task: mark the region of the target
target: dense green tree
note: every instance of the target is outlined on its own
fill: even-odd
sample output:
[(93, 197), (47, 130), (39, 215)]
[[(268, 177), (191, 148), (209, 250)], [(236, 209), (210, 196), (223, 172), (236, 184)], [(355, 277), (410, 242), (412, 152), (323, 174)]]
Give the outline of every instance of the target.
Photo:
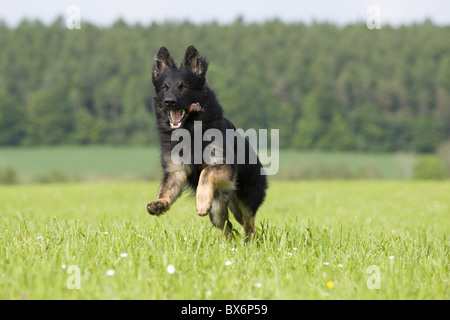
[(26, 140), (26, 144), (45, 144), (50, 145), (67, 143), (73, 128), (73, 116), (63, 91), (56, 87), (51, 89), (40, 89), (32, 94), (28, 108), (28, 122), (26, 127), (27, 133)]
[(298, 121), (297, 125), (294, 132), (295, 136), (293, 143), (295, 148), (306, 149), (312, 149), (316, 148), (318, 140), (325, 131), (325, 125), (323, 117), (321, 114), (321, 110), (324, 105), (320, 101), (320, 94), (317, 92), (312, 92), (306, 97), (302, 107), (302, 114)]
[(450, 41), (450, 26), (435, 26), (431, 22), (397, 27), (383, 26), (382, 30), (368, 30), (364, 23), (341, 26), (328, 23), (285, 23), (279, 20), (248, 24), (241, 18), (226, 26), (217, 23), (195, 24), (188, 21), (130, 25), (121, 20), (108, 27), (99, 27), (84, 21), (81, 30), (68, 30), (64, 18), (60, 17), (47, 26), (38, 21), (24, 20), (13, 29), (0, 21), (0, 145), (85, 144), (154, 144), (156, 140), (152, 101), (151, 68), (155, 54), (161, 45), (167, 45), (178, 64), (188, 44), (194, 44), (210, 61), (208, 83), (217, 94), (227, 117), (242, 129), (255, 128), (279, 129), (281, 148), (377, 151), (408, 151), (433, 152), (437, 146), (450, 138)]
[(25, 123), (22, 121), (25, 117), (25, 111), (22, 104), (19, 103), (6, 92), (0, 89), (0, 145), (19, 145), (21, 142), (25, 134)]

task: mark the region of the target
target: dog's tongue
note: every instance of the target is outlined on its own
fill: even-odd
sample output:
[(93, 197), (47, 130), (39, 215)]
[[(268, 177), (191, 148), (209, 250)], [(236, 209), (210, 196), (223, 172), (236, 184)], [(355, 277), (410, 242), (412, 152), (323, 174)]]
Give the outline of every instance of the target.
[(181, 121), (182, 117), (182, 110), (171, 110), (170, 113), (171, 119), (175, 122), (177, 123)]

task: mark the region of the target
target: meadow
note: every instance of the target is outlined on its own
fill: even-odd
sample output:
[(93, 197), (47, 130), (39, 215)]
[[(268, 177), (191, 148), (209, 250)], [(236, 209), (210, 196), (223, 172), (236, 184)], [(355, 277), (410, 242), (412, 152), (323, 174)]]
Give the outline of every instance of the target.
[(194, 199), (186, 194), (163, 216), (157, 218), (146, 213), (145, 204), (156, 197), (158, 182), (99, 182), (83, 183), (0, 185), (0, 299), (449, 299), (449, 255), (450, 181), (353, 181), (271, 181), (267, 198), (257, 215), (257, 236), (247, 246), (242, 243), (242, 228), (232, 219), (236, 228), (234, 240), (227, 242), (209, 220), (196, 216)]
[[(145, 146), (59, 146), (55, 147), (33, 147), (13, 148), (4, 147), (0, 148), (0, 185), (2, 181), (2, 171), (8, 168), (15, 172), (15, 183), (28, 183), (114, 181), (150, 181), (159, 180), (161, 175), (158, 148)], [(279, 169), (277, 174), (268, 178), (273, 180), (356, 179), (393, 179), (398, 180), (411, 179), (413, 175), (413, 166), (417, 155), (406, 153), (375, 153), (302, 151), (279, 150)]]

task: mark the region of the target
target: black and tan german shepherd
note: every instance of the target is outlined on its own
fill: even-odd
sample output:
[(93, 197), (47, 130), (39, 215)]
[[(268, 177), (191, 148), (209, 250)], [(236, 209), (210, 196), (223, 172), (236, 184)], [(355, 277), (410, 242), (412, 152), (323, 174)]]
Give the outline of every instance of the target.
[[(252, 148), (246, 139), (241, 138), (245, 147), (245, 156), (238, 160), (238, 134), (231, 137), (226, 132), (236, 130), (232, 123), (223, 116), (223, 111), (214, 93), (207, 85), (206, 74), (208, 67), (208, 61), (192, 45), (187, 48), (180, 67), (177, 67), (167, 48), (163, 46), (159, 49), (152, 68), (152, 80), (155, 90), (154, 105), (160, 144), (163, 177), (156, 200), (147, 203), (147, 211), (152, 215), (159, 215), (167, 211), (186, 187), (195, 192), (197, 212), (200, 216), (209, 215), (213, 225), (221, 229), (228, 239), (233, 227), (228, 218), (228, 207), (239, 223), (243, 225), (246, 242), (255, 232), (255, 213), (263, 202), (266, 194), (267, 184), (266, 176), (262, 174), (262, 165), (255, 155), (256, 161), (251, 161)], [(209, 129), (215, 129), (222, 133), (223, 140), (220, 144), (221, 152), (214, 153), (213, 161), (198, 160), (199, 153), (203, 153), (209, 142), (201, 140), (199, 147), (194, 140), (195, 128), (200, 126), (202, 135)], [(185, 141), (189, 147), (187, 154), (182, 155), (189, 161), (174, 161), (174, 148), (180, 141), (173, 138), (174, 132), (184, 130), (190, 134), (191, 141)], [(230, 142), (235, 143), (232, 157), (227, 158), (226, 147)]]

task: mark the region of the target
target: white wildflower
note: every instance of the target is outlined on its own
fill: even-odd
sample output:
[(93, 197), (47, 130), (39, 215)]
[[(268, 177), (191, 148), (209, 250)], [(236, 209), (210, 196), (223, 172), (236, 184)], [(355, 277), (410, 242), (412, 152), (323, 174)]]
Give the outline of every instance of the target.
[(175, 269), (174, 265), (171, 264), (167, 266), (166, 270), (169, 274), (173, 274), (174, 273), (176, 269)]
[(107, 270), (106, 275), (109, 276), (114, 276), (115, 274), (115, 270)]

